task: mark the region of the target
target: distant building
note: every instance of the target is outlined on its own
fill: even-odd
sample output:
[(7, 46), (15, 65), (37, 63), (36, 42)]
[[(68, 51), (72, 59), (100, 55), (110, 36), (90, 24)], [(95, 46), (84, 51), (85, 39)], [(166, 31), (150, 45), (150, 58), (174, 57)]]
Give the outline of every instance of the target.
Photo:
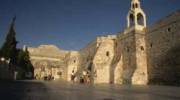
[[(48, 47), (48, 48), (41, 46), (37, 48), (29, 48), (31, 59), (35, 68), (35, 73), (47, 72), (45, 68), (54, 68), (53, 66), (57, 66), (55, 68), (59, 68), (57, 72), (61, 72), (63, 79), (70, 81), (71, 77), (71, 72), (75, 71), (78, 81), (82, 77), (83, 71), (87, 71), (90, 76), (90, 81), (93, 83), (104, 83), (127, 84), (141, 84), (145, 85), (149, 83), (152, 84), (157, 84), (163, 82), (167, 82), (171, 83), (180, 81), (180, 66), (179, 62), (174, 63), (169, 61), (174, 61), (177, 59), (170, 59), (174, 57), (173, 51), (179, 51), (180, 41), (180, 10), (162, 19), (151, 26), (147, 28), (146, 21), (146, 15), (141, 7), (139, 0), (132, 0), (131, 5), (127, 17), (127, 28), (122, 32), (116, 34), (118, 35), (110, 35), (106, 36), (98, 37), (87, 45), (79, 51), (65, 51), (60, 53), (58, 50), (56, 47)], [(59, 53), (55, 53), (55, 51), (59, 52)]]
[(37, 48), (28, 48), (28, 50), (30, 54), (30, 58), (32, 63), (34, 67), (34, 74), (37, 79), (42, 79), (46, 76), (50, 75), (55, 78), (53, 79), (58, 79), (60, 78), (65, 79), (66, 75), (65, 77), (66, 73), (65, 72), (66, 68), (64, 60), (67, 53), (66, 51), (63, 51), (56, 47), (57, 46), (51, 45), (42, 45)]

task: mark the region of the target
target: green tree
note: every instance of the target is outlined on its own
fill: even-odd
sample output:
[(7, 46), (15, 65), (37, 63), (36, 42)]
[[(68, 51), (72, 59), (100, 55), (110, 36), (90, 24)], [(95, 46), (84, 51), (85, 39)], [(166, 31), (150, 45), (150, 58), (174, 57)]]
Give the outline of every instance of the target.
[(16, 37), (16, 33), (14, 28), (16, 17), (14, 17), (10, 25), (7, 36), (6, 37), (4, 44), (3, 44), (1, 49), (0, 50), (0, 57), (3, 57), (7, 59), (10, 59), (10, 64), (12, 65), (16, 65), (15, 70), (18, 71), (18, 75), (19, 79), (22, 79), (25, 75), (28, 72), (32, 72), (30, 73), (34, 74), (34, 69), (32, 64), (31, 63), (28, 50), (26, 48), (25, 50), (19, 49), (16, 48), (17, 44)]
[(14, 29), (14, 25), (15, 23), (16, 17), (14, 17), (10, 25), (7, 36), (6, 35), (6, 39), (4, 43), (4, 45), (3, 43), (0, 53), (1, 51), (1, 56), (0, 54), (1, 57), (5, 57), (6, 59), (10, 59), (10, 63), (12, 64), (16, 64), (16, 57), (17, 51), (16, 47), (17, 43), (16, 38), (16, 33)]
[(27, 49), (23, 50), (21, 49), (16, 50), (18, 51), (17, 60), (17, 64), (19, 67), (20, 68), (19, 73), (21, 73), (22, 77), (26, 74), (25, 73), (31, 72), (33, 75), (34, 70), (33, 65), (31, 63), (29, 53)]

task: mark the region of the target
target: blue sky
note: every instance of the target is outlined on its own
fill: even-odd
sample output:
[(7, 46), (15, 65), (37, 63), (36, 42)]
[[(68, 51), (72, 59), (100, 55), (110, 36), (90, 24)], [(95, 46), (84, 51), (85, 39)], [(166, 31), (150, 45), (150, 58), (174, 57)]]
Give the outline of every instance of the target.
[[(13, 16), (16, 15), (16, 23), (15, 27), (17, 35), (17, 39), (19, 42), (19, 48), (23, 45), (31, 46), (36, 47), (41, 44), (54, 44), (63, 49), (70, 50), (78, 50), (83, 47), (88, 43), (98, 36), (110, 34), (115, 34), (118, 32), (123, 30), (126, 26), (126, 16), (130, 6), (130, 0), (0, 0), (0, 46), (4, 41), (6, 35), (8, 27)], [(162, 18), (179, 9), (180, 9), (180, 0), (141, 0), (141, 5), (145, 12), (147, 16), (147, 20), (148, 26), (155, 22)]]

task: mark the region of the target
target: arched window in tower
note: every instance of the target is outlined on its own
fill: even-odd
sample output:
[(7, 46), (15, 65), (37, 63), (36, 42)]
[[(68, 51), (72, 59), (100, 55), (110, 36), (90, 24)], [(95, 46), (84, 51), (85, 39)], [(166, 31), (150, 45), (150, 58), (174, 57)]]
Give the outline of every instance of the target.
[(138, 8), (138, 4), (136, 2), (135, 7), (136, 8)]
[(140, 13), (137, 14), (137, 19), (138, 25), (143, 25), (144, 27), (144, 18), (142, 14)]
[(129, 19), (130, 23), (129, 21), (130, 24), (128, 25), (133, 26), (135, 25), (134, 20), (134, 15), (132, 14), (131, 13), (129, 17), (130, 21)]
[(132, 6), (134, 10), (135, 6), (135, 5), (133, 4)]

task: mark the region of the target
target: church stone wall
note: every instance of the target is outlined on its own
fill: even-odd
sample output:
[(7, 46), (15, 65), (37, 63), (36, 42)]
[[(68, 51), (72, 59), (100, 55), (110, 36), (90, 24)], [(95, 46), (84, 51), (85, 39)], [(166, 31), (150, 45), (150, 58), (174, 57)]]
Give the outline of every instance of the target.
[(123, 78), (122, 80), (123, 74), (122, 76), (123, 69), (122, 65), (123, 67), (123, 59), (122, 61), (123, 57), (122, 53), (124, 49), (123, 50), (122, 41), (121, 43), (122, 37), (120, 40), (120, 36), (121, 38), (124, 34), (123, 33), (119, 33), (117, 36), (117, 38), (115, 42), (114, 49), (114, 56), (113, 60), (111, 64), (111, 72), (110, 74), (111, 80), (109, 80), (116, 84), (122, 84), (123, 82)]
[(146, 48), (145, 33), (146, 35), (145, 31), (137, 31), (135, 35), (136, 41), (135, 39), (136, 47), (136, 60), (135, 58), (136, 62), (136, 69), (133, 75), (132, 80), (132, 84), (142, 84), (146, 85), (148, 82), (147, 67), (147, 52)]
[(154, 84), (163, 82), (168, 84), (178, 82), (176, 81), (180, 80), (180, 72), (179, 74), (180, 68), (180, 62), (179, 64), (180, 58), (179, 60), (180, 54), (180, 50), (179, 52), (180, 44), (180, 30), (179, 32), (180, 26), (180, 11), (178, 11), (167, 17), (161, 20), (154, 24), (150, 27), (147, 30), (146, 38), (147, 44), (148, 72), (149, 76), (150, 84)]
[(71, 79), (71, 75), (74, 70), (75, 75), (78, 76), (77, 74), (78, 74), (80, 68), (81, 70), (80, 65), (80, 56), (79, 52), (75, 51), (71, 51), (67, 54), (66, 58), (65, 63), (66, 61), (66, 65), (67, 71), (66, 69), (67, 75), (67, 80), (70, 81)]
[(116, 36), (118, 36), (117, 42), (115, 47), (116, 49), (116, 50), (114, 59), (112, 67), (113, 65), (115, 69), (114, 74), (114, 82), (118, 84), (147, 84), (148, 81), (147, 76), (147, 60), (146, 52), (145, 31), (141, 31), (135, 30), (132, 28), (128, 29), (127, 28), (124, 32), (120, 33)]
[(88, 66), (90, 70), (92, 67), (94, 56), (97, 50), (98, 45), (97, 40), (97, 38), (91, 42), (85, 47), (83, 48), (79, 51), (81, 56), (80, 58), (81, 60), (81, 72), (84, 70), (88, 70)]
[(94, 72), (95, 76), (94, 79), (94, 83), (112, 83), (111, 80), (110, 74), (112, 67), (111, 69), (111, 64), (114, 57), (114, 47), (116, 39), (116, 36), (109, 36), (105, 37), (100, 37), (97, 39), (98, 45), (96, 53), (93, 60), (93, 67), (95, 74)]
[(136, 48), (135, 41), (134, 32), (133, 32), (126, 34), (122, 34), (119, 38), (119, 42), (118, 40), (120, 47), (121, 45), (121, 50), (117, 50), (122, 52), (118, 52), (121, 53), (121, 58), (120, 62), (122, 62), (121, 66), (119, 66), (123, 68), (122, 69), (121, 76), (122, 84), (131, 84), (132, 82), (132, 77), (136, 67)]
[(108, 35), (110, 36), (106, 36), (98, 37), (93, 41), (89, 43), (86, 47), (80, 50), (80, 52), (81, 58), (80, 56), (81, 62), (81, 73), (82, 75), (82, 71), (89, 71), (91, 76), (91, 82), (96, 83), (110, 83), (110, 77), (111, 63), (114, 56), (114, 48), (116, 37), (115, 35)]

